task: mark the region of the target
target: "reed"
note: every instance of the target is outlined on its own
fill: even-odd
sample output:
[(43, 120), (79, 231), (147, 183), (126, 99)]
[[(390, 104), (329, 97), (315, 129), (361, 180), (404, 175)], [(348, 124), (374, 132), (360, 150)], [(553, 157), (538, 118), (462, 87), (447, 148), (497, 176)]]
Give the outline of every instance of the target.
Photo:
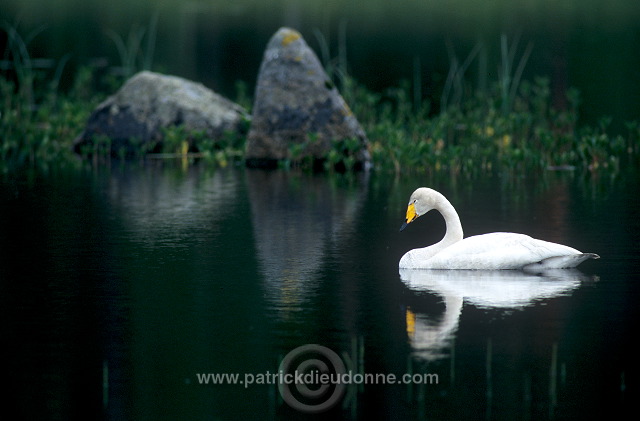
[(4, 21), (0, 23), (0, 28), (7, 34), (7, 44), (3, 53), (2, 68), (6, 77), (11, 71), (15, 76), (18, 86), (20, 90), (19, 95), (23, 97), (29, 106), (33, 106), (34, 102), (34, 94), (35, 72), (33, 61), (29, 52), (28, 47), (29, 43), (39, 34), (44, 31), (45, 27), (41, 25), (28, 33), (23, 37), (19, 33), (16, 25)]
[(503, 114), (508, 114), (511, 110), (516, 97), (524, 69), (533, 49), (533, 44), (529, 42), (517, 64), (514, 70), (515, 59), (519, 42), (519, 36), (517, 36), (514, 42), (509, 47), (508, 39), (506, 35), (502, 33), (500, 42), (501, 52), (501, 65), (499, 69), (499, 82), (502, 101), (502, 110)]
[(448, 74), (446, 79), (441, 97), (441, 109), (446, 111), (450, 104), (459, 108), (463, 97), (465, 81), (465, 74), (469, 67), (480, 51), (481, 44), (479, 43), (475, 46), (462, 63), (460, 63), (450, 40), (446, 44), (450, 62)]
[(107, 30), (106, 34), (113, 42), (117, 50), (120, 61), (120, 67), (115, 70), (125, 79), (142, 70), (151, 70), (152, 66), (156, 43), (158, 19), (159, 14), (155, 12), (150, 19), (148, 27), (143, 27), (135, 25), (131, 27), (127, 36), (125, 37), (112, 30)]
[[(24, 36), (20, 35), (16, 24), (1, 22), (0, 29), (7, 35), (7, 44), (2, 56), (0, 76), (0, 162), (0, 174), (5, 174), (25, 168), (34, 168), (47, 169), (55, 165), (76, 165), (77, 161), (71, 153), (70, 143), (80, 130), (96, 101), (79, 95), (75, 100), (59, 92), (59, 83), (71, 54), (65, 54), (60, 60), (33, 58), (29, 50), (29, 45), (33, 39), (44, 31), (46, 27), (40, 27)], [(84, 89), (86, 81), (75, 85), (79, 89)], [(74, 95), (74, 89), (69, 94)]]

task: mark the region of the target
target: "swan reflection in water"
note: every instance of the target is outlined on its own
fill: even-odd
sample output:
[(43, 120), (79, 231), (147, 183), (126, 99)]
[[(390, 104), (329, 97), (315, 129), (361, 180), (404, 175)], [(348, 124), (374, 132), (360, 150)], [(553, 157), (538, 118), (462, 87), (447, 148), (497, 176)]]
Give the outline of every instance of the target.
[(400, 269), (400, 279), (412, 291), (418, 293), (429, 293), (439, 295), (443, 299), (445, 306), (444, 314), (438, 320), (430, 320), (426, 315), (418, 314), (407, 308), (406, 313), (408, 338), (416, 356), (426, 360), (437, 360), (445, 356), (457, 329), (464, 303), (483, 309), (502, 309), (507, 310), (520, 309), (541, 301), (566, 294), (575, 289), (584, 281), (592, 279), (577, 270), (559, 269), (533, 273), (523, 271), (429, 270)]

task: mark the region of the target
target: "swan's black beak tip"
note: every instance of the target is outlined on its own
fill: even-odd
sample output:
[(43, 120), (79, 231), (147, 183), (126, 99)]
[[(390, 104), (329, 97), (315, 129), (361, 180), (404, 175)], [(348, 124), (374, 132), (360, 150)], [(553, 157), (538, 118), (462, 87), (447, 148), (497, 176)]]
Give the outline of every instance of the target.
[(400, 228), (400, 230), (398, 231), (402, 232), (408, 225), (409, 224), (405, 221)]

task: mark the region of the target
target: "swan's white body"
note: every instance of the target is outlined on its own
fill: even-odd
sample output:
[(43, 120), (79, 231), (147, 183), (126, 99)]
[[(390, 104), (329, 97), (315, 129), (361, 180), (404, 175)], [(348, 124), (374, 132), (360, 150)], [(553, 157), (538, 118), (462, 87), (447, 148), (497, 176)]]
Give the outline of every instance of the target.
[(522, 234), (498, 232), (464, 238), (459, 216), (449, 201), (437, 191), (424, 187), (416, 190), (411, 196), (407, 211), (407, 218), (401, 229), (418, 217), (433, 209), (437, 210), (443, 215), (446, 225), (446, 234), (440, 242), (427, 247), (410, 250), (400, 260), (399, 267), (405, 269), (470, 269), (475, 270), (524, 269), (531, 270), (575, 267), (585, 260), (600, 258), (594, 253), (584, 253), (567, 246), (536, 239)]

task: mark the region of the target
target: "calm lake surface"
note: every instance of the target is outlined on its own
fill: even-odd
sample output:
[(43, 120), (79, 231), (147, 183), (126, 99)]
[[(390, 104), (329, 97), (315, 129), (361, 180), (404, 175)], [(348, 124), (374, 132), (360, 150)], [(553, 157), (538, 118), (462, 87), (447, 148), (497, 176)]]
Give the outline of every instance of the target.
[[(214, 169), (198, 164), (187, 167), (151, 162), (144, 165), (116, 166), (85, 173), (64, 173), (4, 180), (0, 189), (0, 294), (2, 353), (6, 387), (2, 414), (20, 414), (16, 419), (200, 420), (271, 419), (537, 419), (612, 419), (637, 401), (639, 368), (632, 336), (638, 335), (640, 202), (638, 174), (610, 176), (572, 173), (548, 173), (533, 177), (495, 176), (474, 180), (446, 176), (401, 178), (377, 174), (348, 177), (248, 170), (242, 168)], [(425, 215), (399, 234), (410, 192), (423, 185), (442, 191), (459, 211), (466, 236), (493, 231), (517, 231), (601, 255), (601, 259), (583, 263), (578, 270), (540, 275), (515, 272), (398, 272), (398, 261), (406, 250), (436, 242), (444, 233), (444, 222), (436, 212)], [(292, 366), (339, 373), (395, 375), (399, 383), (405, 374), (415, 382), (385, 385), (379, 375), (375, 384), (280, 386), (265, 374), (283, 373)], [(203, 384), (208, 374), (237, 373), (242, 384)], [(325, 404), (328, 411), (319, 415), (308, 412)]]

